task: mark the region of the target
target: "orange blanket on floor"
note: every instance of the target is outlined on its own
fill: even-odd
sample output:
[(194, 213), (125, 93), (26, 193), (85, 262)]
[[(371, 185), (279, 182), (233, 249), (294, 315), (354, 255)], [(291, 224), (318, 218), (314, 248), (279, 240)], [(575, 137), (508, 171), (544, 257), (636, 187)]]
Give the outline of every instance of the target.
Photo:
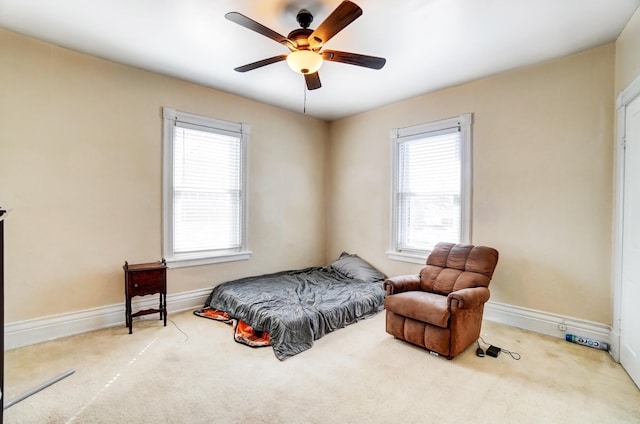
[(204, 307), (204, 308), (194, 311), (195, 315), (223, 322), (233, 326), (234, 332), (234, 341), (250, 346), (255, 347), (270, 346), (269, 332), (265, 331), (258, 331), (244, 321), (233, 319), (228, 313), (208, 307)]

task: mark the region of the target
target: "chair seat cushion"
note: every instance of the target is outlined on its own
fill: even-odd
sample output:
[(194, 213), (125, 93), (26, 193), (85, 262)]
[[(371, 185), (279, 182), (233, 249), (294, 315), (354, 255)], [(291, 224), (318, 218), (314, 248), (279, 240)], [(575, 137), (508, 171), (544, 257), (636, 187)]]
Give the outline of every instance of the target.
[(409, 291), (396, 294), (385, 297), (384, 305), (387, 310), (397, 314), (444, 328), (448, 327), (450, 315), (448, 307), (447, 296), (443, 296), (438, 294), (422, 291)]

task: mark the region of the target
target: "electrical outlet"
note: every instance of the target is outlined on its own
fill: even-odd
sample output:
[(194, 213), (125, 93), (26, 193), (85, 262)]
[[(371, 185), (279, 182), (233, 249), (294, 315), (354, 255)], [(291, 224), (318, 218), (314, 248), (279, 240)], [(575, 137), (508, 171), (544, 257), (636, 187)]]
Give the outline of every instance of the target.
[(558, 325), (558, 330), (563, 331), (567, 331), (567, 326), (565, 324), (561, 323), (559, 324)]

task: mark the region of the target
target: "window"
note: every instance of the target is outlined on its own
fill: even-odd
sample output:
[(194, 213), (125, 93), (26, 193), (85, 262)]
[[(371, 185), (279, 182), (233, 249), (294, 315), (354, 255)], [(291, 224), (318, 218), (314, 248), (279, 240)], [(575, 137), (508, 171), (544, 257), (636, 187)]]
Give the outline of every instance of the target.
[(164, 126), (163, 143), (163, 254), (168, 263), (176, 267), (247, 259), (250, 253), (246, 249), (246, 150), (249, 128), (246, 124), (228, 122), (164, 108), (163, 113)]
[(471, 114), (465, 114), (460, 116), (430, 123), (392, 130), (393, 156), (393, 190), (391, 250), (387, 255), (392, 259), (423, 263), (425, 258), (436, 243), (441, 241), (466, 243), (470, 241), (471, 171)]

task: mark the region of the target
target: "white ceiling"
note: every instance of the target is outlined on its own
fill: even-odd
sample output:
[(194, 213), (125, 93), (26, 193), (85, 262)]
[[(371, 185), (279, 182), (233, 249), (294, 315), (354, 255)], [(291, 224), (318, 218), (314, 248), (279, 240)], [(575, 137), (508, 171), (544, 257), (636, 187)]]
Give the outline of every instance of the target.
[[(574, 53), (615, 40), (640, 4), (639, 0), (354, 0), (365, 12), (327, 43), (324, 48), (384, 57), (388, 62), (381, 71), (327, 61), (319, 71), (323, 87), (306, 93), (306, 114), (323, 119), (334, 120), (397, 101), (508, 70)], [(285, 46), (225, 19), (225, 13), (236, 10), (285, 36), (298, 26), (294, 15), (304, 7), (315, 15), (311, 28), (316, 28), (341, 1), (332, 0), (0, 0), (0, 27), (85, 53), (190, 81), (302, 113), (305, 106), (304, 78), (290, 70), (284, 61), (244, 73), (232, 71), (235, 67), (288, 52)]]

